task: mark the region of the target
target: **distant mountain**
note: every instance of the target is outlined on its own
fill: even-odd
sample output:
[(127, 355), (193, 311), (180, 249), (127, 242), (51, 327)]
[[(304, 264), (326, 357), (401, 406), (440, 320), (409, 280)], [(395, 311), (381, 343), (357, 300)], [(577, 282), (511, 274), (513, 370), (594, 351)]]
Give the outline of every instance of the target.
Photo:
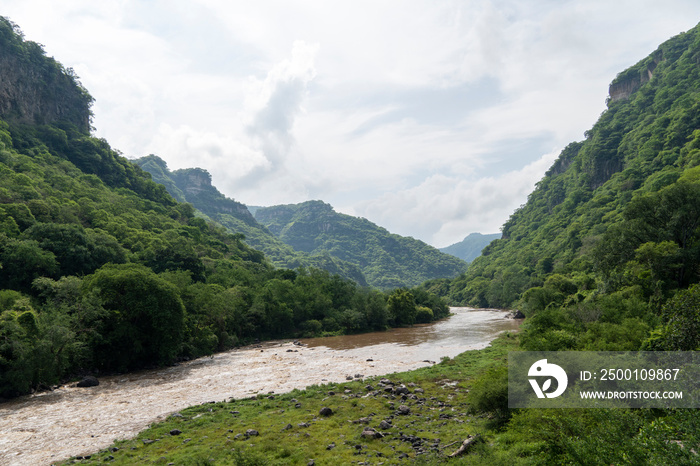
[(467, 266), (465, 262), (418, 240), (393, 234), (365, 219), (335, 212), (332, 206), (321, 201), (309, 201), (300, 204), (282, 205), (256, 209), (255, 218), (281, 240), (296, 250), (314, 254), (323, 253), (357, 265), (361, 269), (369, 284), (381, 288), (386, 288), (417, 285), (429, 279), (453, 277), (465, 271)]
[(492, 241), (501, 238), (501, 233), (484, 235), (480, 233), (472, 233), (459, 242), (440, 249), (439, 250), (445, 253), (450, 254), (467, 262), (471, 262), (476, 258), (481, 255), (481, 251)]
[(245, 205), (225, 196), (211, 184), (211, 176), (205, 169), (193, 168), (170, 171), (165, 161), (153, 154), (133, 161), (144, 170), (150, 173), (154, 181), (165, 186), (169, 193), (179, 201), (190, 203), (209, 219), (216, 221), (233, 233), (245, 235), (244, 241), (250, 246), (263, 252), (270, 261), (278, 267), (293, 269), (300, 267), (317, 267), (353, 280), (366, 287), (367, 282), (358, 266), (345, 262), (326, 253), (309, 254), (297, 251), (279, 239), (256, 220)]

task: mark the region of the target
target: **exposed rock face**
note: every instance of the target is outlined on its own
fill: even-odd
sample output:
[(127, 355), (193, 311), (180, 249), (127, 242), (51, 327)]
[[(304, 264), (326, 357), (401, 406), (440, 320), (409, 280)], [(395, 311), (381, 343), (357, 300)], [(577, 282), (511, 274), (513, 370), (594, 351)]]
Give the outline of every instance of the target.
[(190, 168), (173, 171), (169, 174), (175, 182), (177, 186), (185, 195), (185, 201), (190, 202), (207, 215), (214, 215), (218, 213), (230, 214), (240, 218), (249, 223), (254, 223), (254, 218), (246, 206), (232, 199), (227, 198), (219, 192), (217, 188), (212, 185), (212, 179), (211, 175), (207, 170), (199, 168)]
[(209, 172), (200, 168), (194, 168), (185, 171), (183, 178), (184, 178), (184, 189), (187, 194), (196, 195), (200, 193), (204, 190), (212, 187), (211, 182), (211, 176)]
[(5, 18), (0, 17), (0, 118), (12, 122), (23, 124), (48, 124), (62, 121), (75, 125), (81, 132), (90, 133), (90, 106), (93, 99), (81, 85), (71, 69), (66, 69), (52, 58), (46, 57), (45, 53), (40, 45), (30, 41), (24, 41), (17, 27)]
[(609, 87), (609, 93), (610, 101), (613, 102), (629, 98), (633, 93), (652, 78), (657, 65), (663, 60), (663, 53), (659, 50), (653, 57), (651, 61), (647, 64), (645, 68), (639, 69), (634, 68), (627, 73), (617, 78)]

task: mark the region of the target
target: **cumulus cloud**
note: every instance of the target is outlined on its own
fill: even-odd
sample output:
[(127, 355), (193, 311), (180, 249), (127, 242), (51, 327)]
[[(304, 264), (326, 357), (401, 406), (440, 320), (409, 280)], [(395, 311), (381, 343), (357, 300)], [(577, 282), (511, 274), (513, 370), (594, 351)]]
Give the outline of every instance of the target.
[(250, 99), (253, 107), (258, 107), (246, 129), (247, 134), (252, 138), (252, 144), (261, 151), (268, 163), (257, 167), (240, 180), (241, 187), (252, 184), (259, 184), (263, 176), (282, 168), (294, 142), (293, 128), (296, 118), (303, 110), (303, 104), (308, 92), (308, 86), (315, 76), (314, 59), (319, 47), (317, 44), (309, 45), (302, 41), (295, 41), (290, 57), (273, 67), (259, 87), (259, 92)]

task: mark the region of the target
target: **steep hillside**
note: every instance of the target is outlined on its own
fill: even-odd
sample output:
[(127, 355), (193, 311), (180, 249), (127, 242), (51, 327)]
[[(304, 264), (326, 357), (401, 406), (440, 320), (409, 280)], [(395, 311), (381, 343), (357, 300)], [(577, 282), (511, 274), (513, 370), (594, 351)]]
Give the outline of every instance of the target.
[[(700, 26), (666, 41), (651, 55), (617, 76), (611, 85), (607, 109), (581, 142), (572, 143), (565, 149), (520, 209), (502, 226), (503, 237), (491, 243), (471, 265), (467, 273), (445, 286), (444, 282), (427, 283), (426, 287), (444, 292), (455, 302), (497, 307), (519, 306), (534, 319), (528, 331), (530, 348), (581, 348), (603, 346), (638, 349), (656, 326), (655, 338), (666, 334), (664, 343), (644, 343), (648, 345), (672, 346), (669, 326), (678, 319), (687, 323), (688, 316), (681, 318), (664, 305), (700, 280)], [(546, 314), (549, 323), (535, 331), (532, 326)], [(696, 336), (690, 345), (691, 350), (700, 345)]]
[(326, 252), (332, 256), (359, 266), (370, 285), (382, 288), (417, 285), (429, 279), (455, 276), (466, 269), (466, 264), (461, 260), (440, 251), (418, 240), (393, 234), (367, 220), (335, 212), (331, 206), (320, 201), (309, 201), (304, 203), (293, 205), (284, 205), (257, 209), (255, 215), (256, 219), (287, 244), (297, 250), (313, 253)]
[(355, 281), (362, 286), (368, 285), (360, 269), (355, 265), (341, 260), (326, 253), (311, 254), (295, 250), (272, 234), (267, 228), (257, 222), (246, 206), (225, 196), (211, 184), (211, 176), (206, 170), (195, 168), (170, 171), (165, 161), (154, 155), (150, 155), (133, 161), (151, 175), (154, 181), (165, 186), (169, 193), (178, 200), (191, 203), (196, 209), (208, 218), (226, 227), (231, 233), (243, 235), (242, 241), (254, 248), (263, 252), (268, 260), (277, 267), (296, 269), (300, 267), (316, 267)]
[(439, 249), (440, 251), (457, 257), (467, 262), (471, 262), (480, 255), (482, 250), (492, 241), (501, 237), (501, 234), (489, 234), (485, 235), (478, 233), (471, 233), (460, 242)]

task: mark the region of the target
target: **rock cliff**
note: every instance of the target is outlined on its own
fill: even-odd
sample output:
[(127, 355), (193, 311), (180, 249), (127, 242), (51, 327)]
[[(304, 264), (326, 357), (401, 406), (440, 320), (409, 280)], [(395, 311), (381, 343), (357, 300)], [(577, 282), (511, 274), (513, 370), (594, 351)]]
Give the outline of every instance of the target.
[(0, 17), (0, 67), (3, 71), (0, 75), (0, 118), (12, 123), (25, 124), (47, 124), (59, 122), (67, 122), (77, 127), (81, 132), (89, 133), (91, 116), (90, 106), (94, 100), (79, 82), (72, 69), (66, 69), (54, 59), (46, 56), (42, 46), (34, 42), (24, 40), (21, 33), (15, 25), (4, 17)]

